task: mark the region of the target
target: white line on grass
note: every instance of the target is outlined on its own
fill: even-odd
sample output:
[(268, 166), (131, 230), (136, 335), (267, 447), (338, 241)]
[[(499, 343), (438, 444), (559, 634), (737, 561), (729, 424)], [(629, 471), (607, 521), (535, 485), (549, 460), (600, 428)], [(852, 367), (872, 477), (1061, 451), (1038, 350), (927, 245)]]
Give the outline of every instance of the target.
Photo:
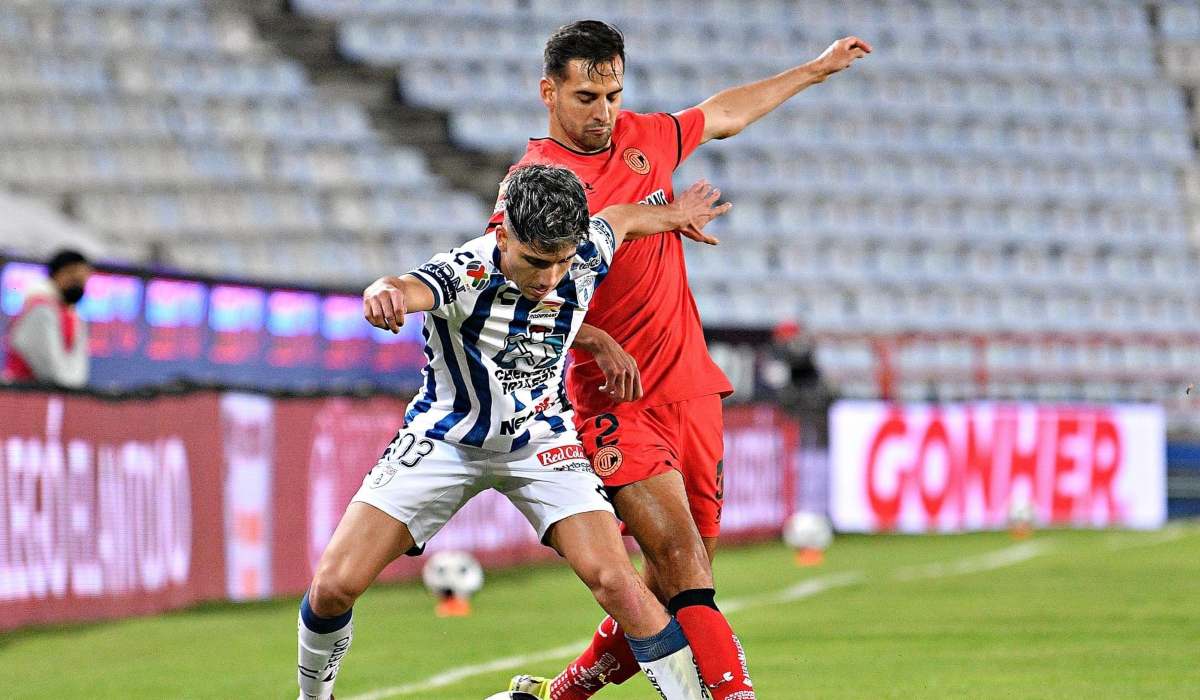
[(565, 645), (528, 654), (501, 658), (481, 664), (457, 667), (415, 683), (384, 688), (349, 697), (347, 700), (381, 700), (392, 697), (433, 690), (454, 684), (464, 679), (479, 675), (513, 669), (532, 664), (572, 656), (578, 653), (590, 643), (592, 639), (588, 638)]
[(1111, 535), (1106, 541), (1106, 545), (1109, 550), (1119, 550), (1142, 547), (1152, 546), (1177, 540), (1189, 535), (1200, 533), (1200, 528), (1179, 523), (1165, 526), (1161, 531), (1146, 533), (1126, 533)]
[(1051, 541), (1041, 540), (1018, 544), (991, 552), (947, 562), (939, 562), (930, 564), (904, 567), (896, 570), (892, 577), (899, 581), (907, 581), (942, 578), (951, 576), (964, 575), (993, 570), (1021, 563), (1046, 553), (1055, 548)]
[(860, 571), (850, 571), (800, 582), (788, 588), (779, 591), (736, 599), (720, 603), (721, 610), (727, 613), (733, 613), (746, 609), (785, 603), (810, 597), (831, 589), (852, 585), (864, 581), (865, 577)]
[[(479, 664), (456, 667), (418, 682), (379, 689), (344, 698), (346, 700), (380, 700), (438, 689), (478, 675), (519, 668), (544, 661), (566, 658), (576, 654), (590, 643), (590, 637), (572, 643), (528, 654), (506, 657)], [(1045, 540), (1020, 544), (992, 552), (952, 561), (899, 569), (894, 574), (895, 578), (903, 581), (960, 575), (993, 570), (1020, 563), (1050, 551), (1054, 546)], [(733, 599), (721, 603), (721, 609), (728, 613), (754, 608), (801, 600), (835, 588), (850, 586), (865, 580), (865, 575), (859, 571), (850, 571), (802, 581), (785, 589), (765, 594)]]

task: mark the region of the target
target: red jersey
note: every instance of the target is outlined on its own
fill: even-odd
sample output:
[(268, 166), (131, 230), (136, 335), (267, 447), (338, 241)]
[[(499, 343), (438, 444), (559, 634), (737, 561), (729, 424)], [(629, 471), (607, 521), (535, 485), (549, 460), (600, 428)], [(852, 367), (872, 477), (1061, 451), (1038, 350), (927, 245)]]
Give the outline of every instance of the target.
[[(688, 286), (682, 238), (678, 232), (666, 232), (624, 243), (617, 251), (604, 282), (598, 286), (584, 322), (606, 331), (638, 362), (645, 394), (638, 404), (649, 407), (715, 394), (731, 394), (732, 386), (708, 353), (696, 304)], [(551, 164), (569, 168), (583, 181), (591, 215), (610, 205), (636, 203), (664, 204), (673, 200), (672, 174), (700, 143), (704, 125), (703, 113), (694, 107), (677, 114), (621, 112), (616, 120), (609, 149), (585, 155), (549, 138), (531, 139), (524, 156), (514, 167), (531, 164)], [(599, 390), (605, 378), (591, 355), (575, 348), (568, 374), (569, 399), (582, 418), (610, 411), (614, 402)], [(488, 229), (502, 221), (502, 207), (499, 202)]]

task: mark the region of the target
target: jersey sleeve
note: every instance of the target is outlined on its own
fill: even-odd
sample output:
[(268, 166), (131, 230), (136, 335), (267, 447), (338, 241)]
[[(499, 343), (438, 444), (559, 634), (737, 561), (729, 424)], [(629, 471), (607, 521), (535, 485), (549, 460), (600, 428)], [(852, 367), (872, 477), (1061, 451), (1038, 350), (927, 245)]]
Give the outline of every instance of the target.
[(611, 264), (617, 245), (615, 233), (608, 221), (598, 216), (594, 216), (590, 218), (589, 232), (588, 236), (590, 243), (594, 246), (596, 253), (605, 265)]
[(464, 248), (458, 248), (445, 253), (435, 255), (427, 262), (408, 273), (427, 286), (433, 294), (434, 302), (432, 313), (443, 316), (452, 315), (456, 308), (471, 308), (478, 289), (487, 286), (489, 274), (486, 266), (476, 253)]
[(689, 157), (699, 146), (703, 137), (705, 119), (703, 111), (696, 106), (671, 115), (679, 128), (678, 135), (679, 155), (676, 167)]
[(597, 283), (605, 278), (615, 253), (616, 245), (616, 237), (611, 225), (603, 218), (596, 216), (591, 218), (589, 228), (588, 239), (579, 246), (577, 252), (577, 258), (572, 270), (572, 277), (578, 277), (592, 273), (597, 274)]
[(704, 113), (698, 108), (691, 108), (674, 114), (662, 113), (639, 115), (644, 139), (640, 139), (638, 145), (655, 159), (670, 165), (672, 173), (699, 145), (703, 134), (704, 124)]

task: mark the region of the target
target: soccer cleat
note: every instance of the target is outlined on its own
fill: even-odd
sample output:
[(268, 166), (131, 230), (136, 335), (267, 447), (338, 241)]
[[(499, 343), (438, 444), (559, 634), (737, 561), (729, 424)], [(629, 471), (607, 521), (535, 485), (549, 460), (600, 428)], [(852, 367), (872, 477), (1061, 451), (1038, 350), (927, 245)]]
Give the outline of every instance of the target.
[(509, 689), (512, 700), (550, 700), (551, 679), (522, 674), (512, 678)]

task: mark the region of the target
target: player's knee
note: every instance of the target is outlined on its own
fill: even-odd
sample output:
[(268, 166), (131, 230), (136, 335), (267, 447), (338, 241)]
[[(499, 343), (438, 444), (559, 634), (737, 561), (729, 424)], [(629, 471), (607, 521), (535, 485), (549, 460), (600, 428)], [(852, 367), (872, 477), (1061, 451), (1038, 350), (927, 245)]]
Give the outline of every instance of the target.
[(317, 572), (313, 580), (308, 594), (310, 607), (315, 614), (321, 617), (335, 617), (343, 614), (350, 609), (365, 589), (365, 585), (344, 576), (339, 576), (334, 572), (326, 570)]
[(652, 560), (657, 587), (668, 596), (683, 589), (709, 587), (711, 583), (711, 570), (706, 551), (701, 543), (685, 543), (673, 542), (662, 547), (644, 550), (647, 557)]
[(622, 610), (627, 609), (634, 605), (639, 595), (638, 577), (631, 566), (598, 566), (590, 573), (586, 582), (597, 601), (606, 610)]

